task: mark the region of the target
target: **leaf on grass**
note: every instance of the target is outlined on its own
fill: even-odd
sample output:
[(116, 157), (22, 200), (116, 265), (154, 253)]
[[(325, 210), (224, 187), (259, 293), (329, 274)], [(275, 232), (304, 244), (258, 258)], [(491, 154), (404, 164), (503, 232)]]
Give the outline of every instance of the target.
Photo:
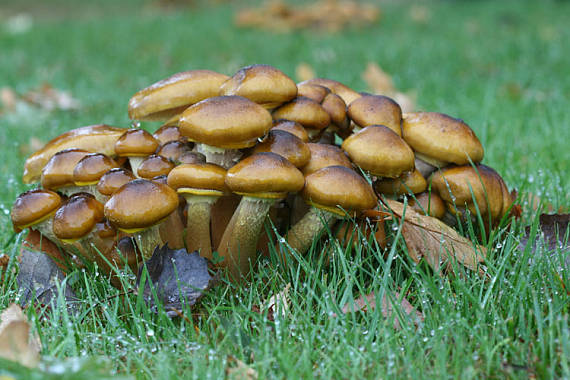
[(295, 70), (295, 72), (296, 78), (298, 82), (302, 82), (316, 77), (316, 74), (312, 66), (307, 63), (303, 62), (298, 64)]
[(401, 92), (395, 87), (391, 76), (383, 70), (377, 63), (369, 62), (361, 76), (364, 81), (367, 85), (369, 89), (373, 94), (384, 95), (393, 98), (400, 106), (403, 112), (410, 112), (415, 110), (415, 105), (417, 96), (414, 90), (406, 92)]
[(137, 283), (139, 286), (144, 267), (148, 270), (148, 277), (143, 292), (144, 299), (152, 309), (156, 310), (155, 298), (151, 289), (150, 282), (159, 300), (162, 304), (170, 317), (178, 316), (183, 304), (194, 305), (214, 283), (214, 279), (209, 273), (207, 260), (199, 255), (197, 251), (189, 253), (184, 249), (174, 250), (165, 245), (161, 248), (157, 247), (154, 251), (152, 257), (138, 270)]
[[(541, 252), (541, 248), (543, 248), (542, 241), (544, 241), (544, 248), (555, 253), (559, 251), (562, 255), (566, 255), (565, 260), (566, 267), (570, 268), (570, 234), (569, 230), (570, 214), (541, 214), (539, 217), (539, 224), (535, 242), (531, 242), (533, 253)], [(519, 245), (520, 249), (524, 250), (529, 243), (531, 227), (526, 227), (526, 232)]]
[(0, 88), (0, 102), (2, 106), (2, 111), (8, 111), (8, 112), (12, 111), (16, 108), (17, 102), (17, 95), (15, 91), (11, 88), (9, 87), (4, 87)]
[(0, 326), (0, 357), (17, 362), (22, 365), (29, 367), (34, 367), (38, 364), (40, 357), (41, 344), (37, 333), (31, 334), (31, 328), (26, 317), (19, 306), (15, 304), (11, 304), (8, 308), (4, 310), (0, 316), (1, 321)]
[(23, 100), (42, 109), (49, 111), (57, 109), (62, 110), (74, 110), (80, 108), (80, 102), (72, 96), (69, 92), (56, 89), (49, 84), (45, 83), (43, 85), (36, 89), (30, 91), (22, 96)]
[(484, 271), (482, 265), (486, 256), (486, 248), (476, 244), (461, 235), (456, 231), (438, 219), (415, 212), (411, 207), (407, 207), (404, 214), (404, 204), (390, 199), (382, 199), (399, 219), (404, 215), (404, 220), (401, 232), (407, 247), (409, 254), (414, 261), (418, 262), (423, 259), (437, 272), (443, 269), (452, 272), (454, 260), (466, 267), (483, 275)]
[(252, 368), (242, 361), (230, 355), (227, 360), (228, 366), (226, 369), (226, 378), (232, 380), (254, 380), (258, 379), (258, 375), (257, 371)]
[[(351, 313), (359, 311), (367, 312), (377, 310), (376, 295), (373, 291), (372, 293), (359, 297), (351, 304), (346, 304), (341, 310), (343, 314)], [(405, 297), (400, 297), (399, 293), (395, 292), (394, 299), (396, 301), (401, 299), (400, 306), (402, 310), (413, 322), (416, 326), (424, 322), (424, 314), (418, 311), (417, 311)], [(385, 293), (382, 298), (381, 307), (381, 313), (386, 318), (393, 318), (394, 306)], [(394, 327), (397, 331), (401, 329), (401, 325), (398, 318), (394, 316)]]
[(268, 310), (268, 315), (271, 315), (273, 319), (277, 315), (283, 317), (286, 315), (289, 310), (288, 297), (289, 292), (291, 285), (289, 282), (281, 291), (273, 295), (261, 305), (260, 311)]

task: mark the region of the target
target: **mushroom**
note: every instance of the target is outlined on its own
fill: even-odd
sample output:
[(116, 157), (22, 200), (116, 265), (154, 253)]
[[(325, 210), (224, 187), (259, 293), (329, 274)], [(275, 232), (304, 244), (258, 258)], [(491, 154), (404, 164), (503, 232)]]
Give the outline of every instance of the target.
[(153, 137), (162, 145), (164, 145), (170, 142), (175, 141), (185, 142), (184, 138), (181, 134), (179, 129), (177, 125), (167, 125), (165, 124), (159, 128), (153, 133)]
[(300, 124), (294, 121), (284, 119), (274, 120), (272, 129), (277, 130), (282, 130), (290, 133), (300, 138), (303, 142), (307, 143), (309, 141), (309, 137), (304, 127)]
[(416, 168), (412, 171), (405, 172), (398, 177), (393, 179), (380, 179), (374, 182), (374, 188), (377, 192), (392, 196), (398, 197), (407, 194), (413, 194), (420, 193), (426, 190), (427, 186), (427, 183), (425, 179)]
[(310, 153), (310, 160), (302, 169), (303, 174), (306, 176), (324, 167), (337, 165), (344, 166), (348, 168), (352, 168), (352, 164), (351, 162), (343, 150), (335, 146), (323, 144), (311, 143), (307, 143)]
[(331, 122), (331, 118), (327, 111), (317, 102), (307, 97), (298, 97), (293, 100), (275, 109), (272, 115), (275, 120), (286, 119), (300, 123), (307, 131), (310, 140), (313, 140), (317, 138), (323, 130), (329, 126)]
[(267, 137), (252, 149), (252, 153), (272, 152), (280, 155), (285, 158), (298, 168), (305, 166), (308, 162), (310, 158), (310, 151), (306, 143), (305, 143), (296, 136), (286, 131), (276, 130), (269, 130)]
[(35, 189), (24, 192), (18, 196), (12, 208), (11, 215), (12, 224), (16, 232), (20, 232), (26, 228), (32, 228), (38, 230), (44, 236), (56, 243), (58, 240), (52, 230), (52, 218), (55, 213), (62, 203), (60, 195), (52, 191), (44, 189)]
[(75, 185), (74, 178), (74, 170), (79, 161), (88, 155), (89, 155), (89, 152), (79, 149), (67, 149), (54, 154), (42, 170), (41, 183), (43, 188), (55, 191), (57, 190), (63, 194), (68, 195), (81, 191), (81, 188)]
[(100, 153), (93, 153), (87, 155), (78, 161), (73, 171), (73, 180), (76, 186), (83, 192), (91, 193), (100, 202), (106, 201), (105, 197), (97, 191), (97, 185), (101, 177), (110, 170), (119, 166), (112, 158)]
[(128, 182), (129, 182), (137, 178), (131, 172), (122, 168), (115, 168), (106, 172), (99, 180), (96, 187), (98, 192), (100, 196), (95, 198), (100, 198), (102, 202), (106, 202), (118, 189)]
[(128, 130), (119, 138), (115, 144), (115, 152), (118, 157), (127, 157), (129, 161), (133, 174), (138, 177), (138, 168), (144, 159), (155, 152), (159, 145), (158, 141), (149, 133), (145, 130), (133, 128)]
[(442, 220), (446, 212), (446, 207), (444, 202), (441, 198), (436, 191), (425, 191), (418, 194), (416, 194), (409, 200), (408, 204), (411, 208), (420, 213), (434, 217)]
[(324, 78), (313, 78), (308, 80), (298, 83), (298, 87), (308, 84), (319, 85), (325, 87), (329, 89), (335, 94), (341, 97), (347, 106), (356, 99), (361, 97), (362, 95), (345, 85), (338, 81)]
[(165, 176), (176, 166), (171, 161), (166, 158), (162, 156), (153, 154), (144, 159), (141, 163), (138, 169), (138, 174), (140, 178), (149, 179), (160, 176)]
[(175, 141), (170, 141), (161, 145), (157, 150), (156, 154), (164, 157), (170, 160), (175, 163), (180, 162), (180, 157), (192, 151), (192, 146), (188, 143), (177, 140)]
[(400, 136), (402, 136), (401, 128), (402, 118), (402, 111), (399, 104), (389, 97), (381, 95), (364, 95), (350, 103), (347, 112), (354, 125), (353, 131), (357, 132), (363, 128), (370, 125), (383, 125), (391, 129)]

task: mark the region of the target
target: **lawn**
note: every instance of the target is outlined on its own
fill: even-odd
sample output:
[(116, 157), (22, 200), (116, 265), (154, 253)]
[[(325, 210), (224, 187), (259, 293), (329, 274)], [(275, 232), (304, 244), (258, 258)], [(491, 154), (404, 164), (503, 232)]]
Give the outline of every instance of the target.
[[(49, 111), (27, 106), (0, 114), (0, 180), (6, 185), (0, 195), (0, 244), (4, 253), (16, 256), (23, 236), (14, 236), (9, 213), (15, 197), (30, 187), (20, 181), (32, 137), (45, 142), (70, 128), (99, 123), (128, 127), (127, 101), (137, 90), (179, 71), (206, 68), (231, 75), (240, 67), (255, 63), (273, 64), (294, 78), (296, 65), (305, 61), (321, 76), (339, 80), (357, 90), (367, 90), (361, 74), (369, 62), (375, 62), (391, 75), (398, 89), (416, 91), (418, 110), (439, 111), (464, 119), (478, 135), (485, 148), (485, 163), (495, 168), (524, 199), (529, 192), (556, 208), (569, 205), (570, 115), (568, 108), (570, 55), (568, 51), (570, 2), (562, 1), (449, 1), (419, 2), (424, 17), (417, 17), (418, 5), (411, 2), (381, 2), (382, 18), (376, 25), (331, 34), (315, 31), (279, 33), (233, 27), (232, 16), (236, 6), (229, 3), (165, 11), (145, 2), (91, 2), (84, 7), (73, 1), (55, 0), (50, 7), (29, 0), (0, 5), (0, 85), (23, 95), (45, 83), (68, 92), (82, 104), (76, 111)], [(327, 267), (316, 250), (298, 267), (276, 269), (269, 261), (263, 261), (251, 285), (239, 289), (225, 283), (213, 289), (196, 308), (186, 310), (186, 318), (170, 319), (163, 314), (153, 314), (133, 293), (125, 296), (92, 273), (77, 271), (69, 279), (82, 301), (76, 315), (69, 314), (63, 305), (44, 313), (28, 309), (42, 340), (44, 357), (55, 361), (80, 357), (86, 377), (102, 377), (98, 372), (149, 378), (221, 378), (237, 358), (259, 373), (259, 378), (391, 378), (570, 377), (569, 270), (556, 255), (517, 247), (524, 227), (536, 223), (536, 211), (523, 202), (523, 219), (509, 231), (496, 231), (488, 243), (490, 282), (476, 276), (440, 277), (423, 265), (414, 266), (398, 236), (386, 256), (373, 245), (360, 244), (352, 252), (337, 252)], [(400, 290), (426, 317), (419, 329), (411, 323), (398, 332), (377, 312), (332, 316), (362, 293), (382, 293), (385, 289)], [(289, 312), (274, 320), (251, 309), (291, 283)], [(17, 300), (15, 274), (9, 274), (0, 286), (0, 309)], [(31, 28), (16, 33), (7, 21), (24, 12), (32, 18)], [(146, 122), (143, 127), (153, 131), (158, 125)]]

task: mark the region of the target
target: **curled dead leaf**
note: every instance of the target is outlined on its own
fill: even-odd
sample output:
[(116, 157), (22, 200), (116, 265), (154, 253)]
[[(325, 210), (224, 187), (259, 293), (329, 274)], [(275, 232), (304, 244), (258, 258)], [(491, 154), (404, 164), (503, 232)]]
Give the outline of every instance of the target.
[(41, 344), (37, 333), (30, 334), (31, 328), (28, 321), (21, 308), (15, 304), (11, 304), (8, 308), (4, 310), (0, 316), (1, 321), (0, 326), (0, 357), (17, 362), (22, 365), (29, 367), (34, 367), (38, 364), (40, 357)]

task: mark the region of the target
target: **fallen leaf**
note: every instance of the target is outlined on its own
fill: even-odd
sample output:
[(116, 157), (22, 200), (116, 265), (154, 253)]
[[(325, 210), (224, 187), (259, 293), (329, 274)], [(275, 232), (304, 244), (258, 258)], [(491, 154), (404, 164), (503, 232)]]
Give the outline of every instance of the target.
[(209, 273), (207, 260), (199, 255), (197, 251), (189, 253), (184, 249), (174, 250), (165, 245), (161, 248), (157, 247), (152, 256), (139, 270), (137, 278), (137, 284), (139, 286), (144, 267), (148, 270), (148, 277), (143, 292), (143, 296), (150, 308), (156, 309), (155, 299), (151, 290), (149, 279), (155, 291), (158, 299), (163, 305), (169, 316), (177, 316), (184, 302), (192, 307), (214, 283), (214, 279)]
[[(352, 303), (346, 304), (341, 310), (343, 314), (351, 313), (359, 311), (366, 312), (377, 310), (376, 295), (373, 291), (372, 293), (359, 297)], [(405, 297), (400, 297), (400, 293), (394, 292), (394, 300), (396, 301), (401, 299), (400, 306), (402, 310), (413, 322), (416, 326), (424, 322), (424, 314), (418, 311), (417, 311)], [(394, 306), (391, 300), (388, 299), (385, 293), (382, 298), (381, 307), (381, 313), (386, 318), (392, 318), (394, 311)], [(401, 325), (398, 318), (394, 316), (394, 327), (397, 331), (401, 329)]]
[(26, 317), (19, 306), (15, 304), (11, 304), (8, 308), (4, 310), (0, 316), (1, 321), (0, 326), (0, 357), (17, 362), (22, 365), (29, 367), (34, 367), (38, 364), (40, 357), (41, 344), (37, 333), (30, 334), (31, 328)]
[(302, 82), (316, 77), (316, 75), (314, 69), (308, 64), (303, 62), (299, 64), (298, 64), (295, 71), (296, 78), (298, 82)]
[(25, 239), (21, 248), (21, 255), (25, 249), (31, 251), (42, 252), (51, 258), (56, 265), (66, 274), (71, 269), (69, 259), (63, 251), (54, 243), (42, 235), (36, 230), (29, 230), (28, 234)]
[(50, 84), (44, 83), (43, 85), (36, 89), (31, 90), (22, 96), (23, 100), (38, 107), (49, 111), (57, 109), (64, 110), (75, 110), (80, 108), (80, 102), (76, 99), (72, 97), (70, 92), (60, 90), (53, 88)]
[(16, 108), (17, 102), (17, 95), (13, 89), (9, 87), (4, 87), (0, 88), (0, 101), (2, 104), (2, 109), (9, 112), (12, 111)]
[(228, 366), (226, 369), (226, 378), (233, 380), (254, 380), (258, 379), (258, 373), (252, 368), (242, 361), (230, 355), (227, 360)]
[(404, 219), (401, 232), (407, 247), (410, 256), (416, 263), (423, 259), (431, 266), (434, 271), (439, 272), (444, 269), (453, 272), (453, 264), (455, 260), (466, 267), (483, 275), (484, 271), (482, 264), (486, 256), (486, 248), (476, 244), (461, 235), (455, 230), (438, 219), (418, 213), (409, 207), (404, 210), (404, 204), (390, 199), (382, 199), (395, 216)]
[[(542, 247), (554, 253), (560, 252), (564, 257), (566, 267), (570, 268), (570, 235), (569, 230), (570, 214), (540, 214), (539, 221), (538, 231), (536, 236), (536, 240), (531, 243), (533, 252), (540, 252)], [(521, 240), (518, 247), (523, 251), (529, 243), (531, 227), (526, 227), (525, 235)], [(544, 247), (542, 243), (544, 241)]]
[(289, 282), (281, 291), (273, 295), (265, 302), (261, 306), (260, 311), (268, 310), (268, 314), (271, 314), (273, 318), (277, 315), (284, 317), (289, 310), (288, 299), (288, 295), (291, 285)]

